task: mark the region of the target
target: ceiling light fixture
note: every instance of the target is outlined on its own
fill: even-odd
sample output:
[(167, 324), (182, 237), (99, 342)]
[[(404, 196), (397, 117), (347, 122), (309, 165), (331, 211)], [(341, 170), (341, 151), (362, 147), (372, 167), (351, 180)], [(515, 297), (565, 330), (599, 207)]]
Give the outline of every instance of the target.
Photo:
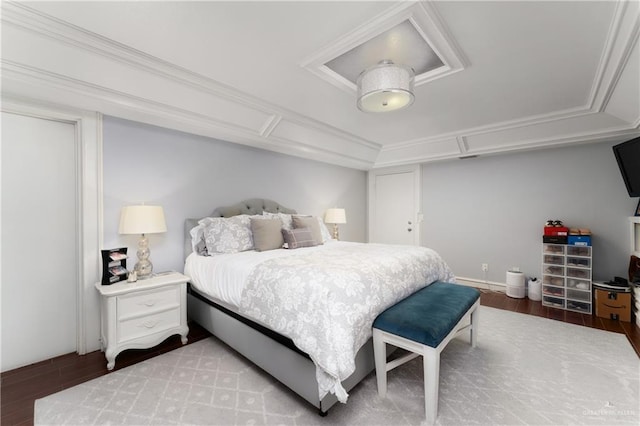
[(414, 100), (413, 87), (414, 89), (414, 73), (413, 69), (407, 66), (395, 64), (390, 60), (384, 60), (365, 70), (359, 75), (357, 80), (358, 92), (358, 99), (357, 104), (359, 109), (365, 112), (384, 112), (402, 109), (411, 105)]

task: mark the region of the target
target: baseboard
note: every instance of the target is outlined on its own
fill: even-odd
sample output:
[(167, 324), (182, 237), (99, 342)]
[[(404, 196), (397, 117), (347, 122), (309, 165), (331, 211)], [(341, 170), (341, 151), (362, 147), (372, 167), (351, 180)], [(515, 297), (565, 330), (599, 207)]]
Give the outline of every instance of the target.
[(471, 278), (461, 277), (456, 277), (456, 282), (459, 284), (472, 287), (505, 293), (506, 291), (506, 283), (497, 282), (481, 280)]

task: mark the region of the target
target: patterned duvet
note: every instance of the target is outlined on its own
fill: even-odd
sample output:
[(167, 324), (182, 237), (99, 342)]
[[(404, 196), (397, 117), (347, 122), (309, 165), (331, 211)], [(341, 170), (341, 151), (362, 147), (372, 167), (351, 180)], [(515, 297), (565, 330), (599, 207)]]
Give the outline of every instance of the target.
[(453, 282), (454, 276), (448, 266), (435, 251), (424, 247), (386, 245), (378, 244), (340, 243), (331, 245), (331, 249), (311, 251), (293, 256), (273, 258), (256, 265), (248, 276), (241, 298), (240, 311), (247, 316), (258, 320), (279, 333), (292, 339), (298, 347), (309, 355), (315, 364), (320, 400), (329, 392), (335, 393), (341, 402), (346, 402), (348, 395), (340, 383), (355, 371), (355, 355), (371, 336), (372, 323), (379, 313), (421, 288), (437, 280)]

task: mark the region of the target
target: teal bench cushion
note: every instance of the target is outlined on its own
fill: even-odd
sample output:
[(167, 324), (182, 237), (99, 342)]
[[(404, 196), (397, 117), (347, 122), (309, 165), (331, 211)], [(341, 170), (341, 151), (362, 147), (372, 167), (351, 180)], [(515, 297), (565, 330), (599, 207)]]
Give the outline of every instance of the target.
[(474, 288), (445, 282), (437, 281), (409, 296), (381, 313), (373, 323), (373, 327), (434, 348), (438, 346), (476, 301), (480, 296), (480, 292)]

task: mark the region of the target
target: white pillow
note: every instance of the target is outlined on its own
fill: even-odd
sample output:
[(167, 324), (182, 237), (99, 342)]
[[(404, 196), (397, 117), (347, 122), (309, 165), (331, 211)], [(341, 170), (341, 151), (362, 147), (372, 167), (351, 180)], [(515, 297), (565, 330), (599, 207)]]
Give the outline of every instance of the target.
[(254, 248), (251, 230), (250, 215), (240, 215), (227, 218), (206, 218), (201, 220), (198, 224), (204, 226), (203, 234), (208, 254), (210, 255), (218, 253), (233, 253), (250, 250)]
[(292, 219), (292, 215), (290, 214), (278, 213), (272, 213), (264, 211), (263, 211), (262, 215), (268, 218), (279, 218), (282, 222), (282, 229), (289, 231), (293, 229)]
[(324, 243), (328, 242), (328, 241), (332, 240), (332, 235), (328, 229), (326, 225), (320, 217), (317, 217), (318, 221), (320, 225), (320, 229), (323, 242)]

